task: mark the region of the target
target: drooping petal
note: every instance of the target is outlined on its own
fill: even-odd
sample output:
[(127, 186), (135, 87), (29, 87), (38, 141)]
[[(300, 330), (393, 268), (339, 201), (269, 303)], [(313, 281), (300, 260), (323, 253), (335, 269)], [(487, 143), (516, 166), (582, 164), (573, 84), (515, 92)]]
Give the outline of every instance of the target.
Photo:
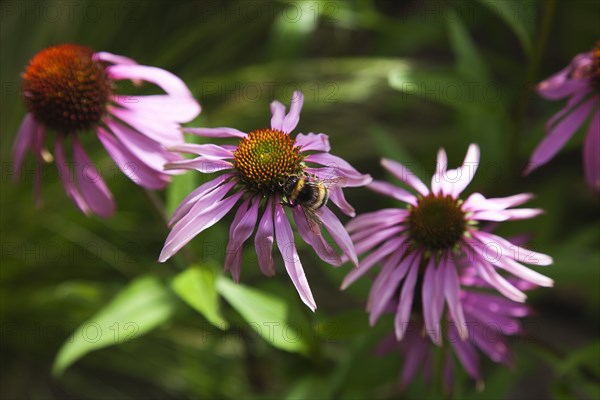
[(408, 210), (395, 208), (390, 208), (386, 209), (383, 209), (373, 212), (362, 214), (352, 219), (346, 224), (346, 228), (349, 233), (357, 232), (370, 227), (385, 228), (404, 222), (406, 217), (408, 216)]
[(460, 283), (456, 269), (456, 267), (452, 260), (451, 256), (447, 256), (443, 258), (440, 264), (440, 268), (445, 270), (443, 286), (443, 289), (448, 306), (449, 313), (456, 324), (460, 336), (462, 340), (466, 340), (468, 336), (468, 332), (459, 294), (460, 288)]
[(174, 151), (186, 153), (190, 153), (198, 155), (208, 159), (230, 159), (234, 158), (233, 152), (221, 146), (213, 144), (204, 144), (185, 143), (169, 147), (169, 150)]
[(197, 157), (193, 159), (184, 159), (180, 161), (175, 161), (165, 164), (164, 169), (167, 170), (175, 170), (182, 169), (195, 170), (205, 174), (209, 174), (225, 170), (233, 169), (233, 163), (228, 161), (212, 158)]
[(57, 168), (67, 195), (72, 198), (78, 208), (86, 215), (90, 215), (90, 210), (87, 204), (79, 192), (72, 179), (70, 170), (66, 162), (66, 158), (64, 154), (63, 145), (63, 134), (57, 134), (55, 144), (55, 155)]
[(24, 118), (18, 131), (12, 150), (12, 157), (14, 165), (14, 172), (13, 179), (17, 179), (19, 177), (23, 159), (27, 150), (31, 148), (34, 137), (38, 128), (38, 124), (37, 122), (31, 113), (27, 113)]
[(341, 188), (337, 187), (329, 188), (329, 199), (345, 214), (351, 217), (355, 217), (355, 210), (347, 201)]
[(135, 183), (149, 189), (162, 189), (166, 187), (169, 181), (168, 176), (153, 169), (141, 161), (130, 151), (102, 128), (98, 126), (97, 131), (97, 136), (119, 169), (129, 178)]
[(274, 240), (273, 215), (273, 200), (269, 198), (266, 204), (264, 213), (259, 223), (255, 237), (255, 246), (257, 253), (259, 265), (262, 272), (267, 276), (271, 276), (275, 275), (274, 262), (272, 254), (272, 247)]
[(241, 273), (243, 248), (243, 244), (251, 235), (254, 229), (258, 215), (258, 208), (260, 204), (260, 198), (254, 198), (252, 203), (248, 208), (248, 204), (252, 198), (248, 198), (238, 210), (231, 226), (229, 242), (228, 243), (224, 265), (226, 270), (230, 270), (234, 281), (239, 282)]
[(289, 113), (285, 117), (283, 121), (282, 127), (282, 131), (288, 133), (292, 132), (296, 127), (299, 121), (301, 109), (302, 109), (304, 98), (303, 94), (299, 91), (294, 91), (290, 107)]
[(299, 133), (301, 134), (296, 135), (295, 141), (295, 145), (301, 147), (302, 152), (311, 151), (329, 152), (331, 149), (328, 136), (322, 133), (317, 134), (311, 133), (306, 134)]
[(564, 71), (538, 84), (537, 89), (538, 93), (549, 100), (557, 100), (574, 94), (580, 91), (585, 90), (590, 86), (590, 82), (586, 79), (568, 79), (564, 80), (564, 75), (561, 75)]
[(592, 98), (584, 103), (559, 122), (553, 128), (536, 148), (532, 154), (527, 168), (524, 173), (528, 174), (535, 169), (546, 163), (554, 157), (583, 123), (595, 105), (598, 99)]
[(232, 128), (225, 127), (211, 128), (187, 128), (183, 127), (181, 131), (204, 137), (217, 138), (228, 138), (230, 137), (243, 138), (247, 136), (247, 134), (236, 129)]
[[(467, 373), (476, 381), (481, 381), (481, 374), (479, 364), (479, 358), (473, 345), (469, 341), (457, 340), (451, 340), (450, 342), (461, 364)], [(449, 334), (450, 334), (457, 338), (459, 337), (456, 327), (453, 325), (449, 325)]]
[(312, 247), (321, 259), (331, 265), (338, 266), (342, 264), (342, 260), (330, 244), (321, 236), (320, 227), (316, 223), (310, 224), (307, 219), (307, 216), (301, 207), (295, 207), (292, 212), (292, 214), (300, 235), (302, 239)]
[(301, 299), (312, 311), (316, 311), (316, 305), (303, 269), (294, 243), (293, 233), (284, 211), (282, 205), (276, 202), (274, 220), (276, 241), (287, 271)]
[[(229, 173), (230, 174), (224, 174), (210, 181), (203, 184), (190, 193), (179, 205), (175, 210), (167, 226), (171, 226), (178, 221), (185, 215), (187, 214), (197, 201), (233, 177), (233, 174)], [(236, 182), (231, 182), (229, 188), (234, 186)]]
[(588, 184), (593, 191), (597, 193), (600, 192), (600, 111), (597, 111), (594, 116), (590, 124), (584, 144), (583, 151), (584, 168)]
[(159, 172), (164, 173), (164, 164), (168, 162), (181, 159), (182, 158), (178, 155), (168, 151), (160, 144), (146, 136), (132, 129), (107, 118), (104, 121), (111, 131), (123, 146), (139, 160), (152, 169)]
[(414, 291), (419, 268), (419, 264), (421, 260), (422, 254), (416, 251), (414, 254), (408, 257), (409, 270), (406, 278), (403, 284), (402, 291), (400, 295), (400, 299), (394, 320), (394, 328), (397, 339), (402, 340), (407, 327), (410, 321), (410, 313), (412, 306), (414, 295)]
[(363, 259), (360, 264), (360, 267), (352, 270), (344, 279), (340, 289), (344, 290), (359, 278), (369, 271), (376, 264), (385, 257), (393, 252), (398, 250), (406, 241), (405, 236), (400, 238), (396, 238), (389, 241)]
[[(527, 297), (527, 296), (495, 271), (491, 264), (487, 262), (484, 256), (478, 257), (474, 255), (472, 264), (476, 267), (478, 273), (489, 285), (493, 287), (506, 297), (516, 302), (524, 303)], [(479, 252), (476, 246), (472, 249), (479, 254)]]
[(383, 181), (372, 181), (368, 186), (368, 188), (374, 191), (409, 204), (417, 207), (417, 200), (416, 196), (405, 190)]
[(340, 248), (344, 255), (348, 257), (353, 264), (358, 268), (358, 258), (352, 241), (342, 224), (332, 211), (325, 206), (318, 210), (317, 213), (323, 223), (323, 224), (334, 240)]
[(515, 276), (539, 286), (546, 287), (552, 287), (554, 283), (552, 279), (533, 270), (524, 266), (521, 264), (507, 257), (502, 257), (496, 264), (501, 268), (514, 275)]
[(372, 296), (369, 309), (370, 313), (369, 318), (370, 325), (373, 326), (380, 317), (384, 311), (386, 306), (398, 288), (400, 282), (404, 279), (412, 264), (408, 258), (400, 261), (400, 257), (395, 254), (389, 257), (394, 259), (383, 267), (371, 290)]
[(150, 95), (144, 96), (122, 95), (116, 95), (112, 97), (112, 101), (121, 107), (143, 114), (156, 118), (165, 119), (182, 123), (192, 121), (200, 112), (200, 107), (197, 101), (192, 97), (176, 97), (169, 95)]
[(425, 330), (433, 342), (439, 346), (441, 345), (442, 336), (440, 320), (444, 302), (444, 298), (441, 285), (444, 280), (438, 280), (438, 273), (436, 270), (434, 257), (430, 257), (423, 280), (422, 292), (423, 314), (425, 326)]
[(494, 249), (497, 245), (500, 249), (500, 257), (509, 257), (518, 261), (521, 262), (534, 265), (545, 266), (552, 264), (554, 260), (550, 256), (517, 246), (505, 239), (493, 234), (487, 232), (477, 231), (473, 235), (484, 244), (486, 248), (490, 248)]
[[(161, 88), (170, 95), (180, 97), (193, 98), (192, 94), (188, 88), (182, 80), (173, 74), (163, 69), (155, 67), (133, 64), (117, 64), (106, 68), (107, 73), (113, 80), (143, 80), (153, 83)], [(199, 113), (199, 105), (198, 110)]]
[(115, 209), (113, 198), (102, 177), (97, 169), (87, 155), (75, 134), (72, 139), (77, 183), (80, 189), (81, 194), (92, 212), (103, 217), (109, 217), (114, 213)]
[(312, 168), (310, 172), (318, 176), (320, 180), (337, 179), (343, 179), (343, 186), (353, 187), (366, 185), (372, 181), (371, 175), (365, 174), (361, 174), (345, 160), (329, 153), (315, 153), (307, 156), (303, 161), (319, 164), (324, 167)]
[(389, 159), (381, 159), (381, 165), (391, 173), (397, 178), (411, 187), (421, 194), (421, 195), (426, 196), (429, 194), (429, 190), (425, 184), (415, 175), (407, 168), (401, 164)]
[(274, 100), (276, 101), (271, 102), (270, 107), (272, 115), (271, 122), (271, 128), (276, 130), (283, 131), (283, 124), (285, 116), (285, 107), (280, 101)]
[(224, 217), (234, 206), (244, 193), (240, 191), (225, 199), (214, 202), (211, 206), (204, 208), (202, 212), (193, 215), (189, 220), (184, 217), (175, 225), (169, 234), (159, 257), (159, 262), (164, 262), (170, 258), (191, 240), (196, 236), (213, 225)]
[(104, 52), (96, 52), (92, 57), (93, 60), (100, 61), (108, 62), (114, 64), (136, 65), (137, 62), (130, 58), (124, 56), (118, 55), (102, 51)]
[(110, 113), (141, 133), (158, 143), (168, 146), (179, 144), (184, 142), (184, 138), (178, 123), (169, 120), (152, 118), (154, 117), (149, 114), (113, 106), (107, 106)]

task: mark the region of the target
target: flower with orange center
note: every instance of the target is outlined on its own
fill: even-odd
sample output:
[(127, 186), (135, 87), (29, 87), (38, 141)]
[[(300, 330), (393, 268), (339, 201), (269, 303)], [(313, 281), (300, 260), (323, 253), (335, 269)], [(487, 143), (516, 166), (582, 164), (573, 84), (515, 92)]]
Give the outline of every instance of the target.
[[(204, 173), (227, 171), (197, 188), (175, 210), (170, 222), (172, 227), (159, 258), (162, 263), (170, 258), (198, 234), (215, 224), (239, 203), (231, 225), (225, 259), (225, 270), (230, 270), (234, 280), (240, 281), (243, 245), (257, 228), (254, 240), (260, 270), (269, 277), (275, 274), (275, 263), (272, 253), (272, 244), (276, 242), (286, 269), (303, 302), (314, 311), (316, 305), (295, 246), (292, 228), (284, 209), (286, 205), (292, 208), (292, 217), (303, 240), (310, 245), (323, 260), (333, 265), (341, 265), (342, 258), (321, 234), (320, 225), (324, 226), (346, 258), (357, 264), (357, 257), (352, 243), (342, 224), (326, 204), (308, 214), (304, 206), (297, 206), (287, 199), (286, 184), (291, 178), (298, 177), (308, 182), (326, 184), (330, 201), (348, 215), (354, 216), (354, 210), (346, 201), (341, 188), (363, 186), (371, 181), (370, 176), (361, 174), (344, 160), (329, 153), (330, 148), (328, 137), (323, 134), (298, 134), (292, 137), (291, 133), (298, 123), (304, 96), (299, 92), (295, 92), (289, 113), (286, 114), (284, 105), (275, 100), (271, 105), (272, 116), (270, 128), (257, 129), (247, 134), (232, 128), (186, 128), (187, 132), (210, 138), (238, 138), (238, 145), (184, 144), (170, 147), (175, 151), (196, 154), (196, 158), (170, 163), (166, 168), (195, 170)], [(312, 224), (316, 218), (319, 224)]]
[[(479, 147), (471, 144), (462, 166), (452, 170), (447, 170), (447, 156), (442, 148), (438, 153), (437, 167), (429, 188), (406, 167), (392, 160), (382, 159), (382, 166), (415, 191), (416, 195), (386, 182), (376, 181), (368, 185), (370, 189), (405, 203), (407, 207), (386, 209), (360, 215), (349, 222), (347, 227), (359, 255), (365, 254), (361, 267), (348, 273), (341, 287), (346, 288), (378, 264), (383, 265), (372, 286), (367, 304), (370, 323), (375, 324), (391, 303), (395, 314), (394, 326), (397, 340), (403, 340), (415, 307), (423, 318), (427, 333), (435, 343), (441, 345), (440, 321), (446, 304), (449, 315), (463, 340), (469, 336), (460, 296), (459, 278), (466, 267), (475, 270), (481, 279), (512, 301), (524, 303), (526, 295), (501, 274), (498, 268), (526, 282), (539, 286), (553, 286), (553, 280), (527, 267), (521, 263), (546, 266), (552, 263), (552, 257), (519, 247), (498, 236), (477, 228), (480, 221), (492, 221), (496, 222), (533, 218), (541, 213), (540, 209), (512, 208), (532, 199), (532, 194), (522, 194), (501, 198), (486, 198), (479, 193), (473, 193), (463, 201), (460, 196), (471, 181), (479, 165)], [(415, 297), (420, 301), (413, 306)]]
[[(164, 171), (164, 163), (180, 160), (180, 156), (168, 151), (165, 146), (182, 143), (184, 139), (178, 124), (195, 119), (201, 108), (182, 81), (171, 73), (158, 68), (139, 65), (129, 58), (105, 52), (96, 52), (86, 47), (74, 44), (64, 44), (42, 50), (30, 62), (23, 74), (23, 92), (27, 113), (19, 130), (13, 150), (16, 178), (20, 175), (25, 154), (29, 149), (36, 157), (35, 193), (38, 200), (41, 186), (40, 173), (42, 159), (50, 158), (44, 146), (48, 131), (55, 132), (54, 156), (61, 179), (67, 193), (85, 214), (95, 213), (106, 218), (114, 213), (114, 201), (101, 175), (89, 172), (96, 169), (78, 140), (81, 133), (93, 131), (116, 164), (134, 182), (148, 189), (161, 189), (167, 185), (173, 172)], [(143, 81), (151, 82), (164, 90), (167, 94), (148, 96), (125, 96), (117, 94), (119, 80), (130, 80), (137, 84)], [(66, 139), (72, 142), (75, 174), (73, 178), (64, 153), (63, 144)]]

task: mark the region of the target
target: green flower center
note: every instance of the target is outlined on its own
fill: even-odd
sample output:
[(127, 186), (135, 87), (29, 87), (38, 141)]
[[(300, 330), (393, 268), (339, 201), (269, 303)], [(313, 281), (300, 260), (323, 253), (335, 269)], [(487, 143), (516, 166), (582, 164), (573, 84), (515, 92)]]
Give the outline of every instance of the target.
[(418, 246), (434, 251), (451, 248), (459, 242), (465, 232), (466, 227), (465, 214), (461, 209), (459, 201), (454, 199), (450, 196), (440, 197), (431, 194), (427, 196), (419, 198), (417, 206), (411, 209), (408, 221), (408, 226), (411, 237)]
[(242, 180), (250, 189), (269, 194), (280, 191), (283, 184), (289, 176), (301, 173), (303, 169), (302, 162), (303, 157), (300, 151), (300, 147), (296, 146), (294, 141), (289, 134), (277, 130), (267, 129), (259, 129), (249, 133), (240, 143), (234, 154), (235, 159), (234, 165), (240, 174)]
[(38, 53), (30, 62), (23, 74), (24, 83), (23, 90), (26, 106), (39, 122), (49, 128), (66, 133), (88, 129), (98, 123), (106, 112), (106, 106), (112, 93), (112, 85), (101, 62), (93, 60), (94, 51), (88, 48), (71, 44), (66, 44), (45, 49)]

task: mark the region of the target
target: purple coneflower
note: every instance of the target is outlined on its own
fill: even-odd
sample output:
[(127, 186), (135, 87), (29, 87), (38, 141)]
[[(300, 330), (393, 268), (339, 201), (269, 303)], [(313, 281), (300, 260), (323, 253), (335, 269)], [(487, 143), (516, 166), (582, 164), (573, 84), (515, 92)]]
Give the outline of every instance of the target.
[[(162, 189), (169, 183), (169, 175), (163, 168), (165, 163), (181, 159), (179, 155), (167, 151), (165, 146), (183, 143), (183, 135), (179, 128), (179, 123), (190, 121), (200, 113), (200, 107), (185, 84), (174, 75), (160, 68), (139, 65), (129, 58), (105, 52), (96, 52), (80, 45), (65, 44), (43, 49), (30, 62), (23, 74), (23, 91), (27, 112), (19, 130), (13, 149), (15, 176), (19, 176), (25, 154), (29, 149), (36, 158), (35, 188), (36, 200), (40, 200), (41, 182), (41, 162), (53, 158), (43, 145), (49, 130), (55, 132), (54, 153), (59, 174), (67, 193), (85, 214), (93, 213), (106, 218), (114, 213), (114, 204), (112, 195), (80, 143), (79, 135), (92, 130), (120, 169), (137, 184), (149, 189)], [(121, 80), (131, 80), (135, 85), (147, 80), (164, 90), (166, 94), (146, 96), (125, 96), (116, 94), (116, 82)], [(63, 149), (64, 141), (70, 141), (73, 148), (75, 179), (72, 178)]]
[[(287, 271), (303, 302), (314, 311), (316, 306), (296, 250), (292, 228), (284, 209), (284, 204), (290, 205), (284, 191), (285, 184), (292, 176), (333, 182), (328, 188), (329, 199), (347, 215), (354, 216), (354, 210), (345, 200), (342, 187), (363, 186), (371, 181), (370, 175), (362, 175), (344, 160), (331, 154), (327, 134), (297, 134), (294, 139), (290, 134), (298, 123), (303, 101), (301, 92), (294, 92), (290, 112), (286, 115), (284, 105), (277, 101), (271, 103), (271, 127), (258, 129), (245, 133), (233, 128), (188, 128), (184, 130), (203, 137), (240, 139), (238, 145), (186, 144), (170, 147), (175, 151), (197, 154), (196, 158), (170, 163), (167, 168), (196, 170), (203, 173), (221, 171), (227, 172), (197, 188), (175, 210), (169, 224), (173, 226), (158, 260), (164, 262), (176, 253), (194, 237), (220, 220), (240, 202), (231, 225), (224, 266), (232, 275), (235, 281), (239, 281), (242, 263), (242, 247), (252, 234), (258, 222), (254, 241), (260, 269), (267, 277), (275, 274), (272, 245), (276, 241)], [(311, 223), (303, 207), (292, 208), (292, 215), (301, 238), (313, 248), (320, 258), (333, 265), (342, 265), (342, 259), (321, 235), (319, 226)], [(345, 256), (357, 265), (357, 257), (352, 243), (342, 224), (326, 205), (313, 212), (315, 218), (326, 228)]]
[(501, 275), (497, 268), (540, 286), (552, 286), (554, 281), (520, 264), (548, 265), (552, 263), (551, 257), (519, 247), (496, 235), (478, 229), (478, 221), (502, 221), (532, 218), (542, 212), (538, 209), (512, 209), (532, 198), (532, 194), (523, 194), (502, 198), (487, 199), (479, 193), (472, 194), (464, 202), (458, 197), (472, 180), (479, 163), (479, 147), (471, 145), (462, 166), (454, 170), (446, 170), (447, 158), (444, 150), (440, 149), (430, 189), (405, 166), (384, 158), (381, 165), (419, 194), (414, 195), (405, 190), (385, 182), (375, 181), (368, 188), (408, 204), (408, 208), (391, 208), (360, 215), (348, 223), (347, 227), (359, 255), (375, 249), (361, 261), (360, 267), (347, 275), (342, 285), (344, 289), (379, 262), (383, 266), (371, 289), (367, 306), (370, 316), (370, 323), (374, 324), (396, 292), (400, 291), (395, 318), (395, 334), (399, 341), (403, 338), (409, 321), (415, 290), (422, 294), (422, 312), (426, 329), (438, 343), (441, 335), (439, 322), (446, 302), (451, 317), (456, 323), (462, 339), (469, 337), (460, 296), (459, 269), (463, 268), (465, 258), (485, 282), (513, 301), (524, 302), (526, 295)]
[[(529, 308), (521, 304), (497, 295), (479, 291), (460, 289), (458, 300), (463, 308), (469, 335), (468, 340), (462, 340), (455, 321), (449, 315), (444, 328), (445, 341), (449, 346), (442, 347), (443, 355), (443, 380), (445, 388), (452, 392), (454, 380), (454, 370), (453, 353), (469, 376), (476, 381), (478, 388), (483, 389), (483, 381), (478, 352), (482, 352), (494, 362), (511, 366), (513, 358), (508, 343), (508, 338), (523, 333), (519, 319), (529, 315)], [(409, 323), (404, 339), (398, 342), (393, 334), (386, 337), (376, 350), (381, 354), (397, 351), (403, 356), (404, 364), (400, 380), (401, 385), (404, 389), (413, 379), (419, 371), (423, 371), (425, 380), (430, 383), (434, 367), (434, 347), (427, 336), (429, 332), (422, 318), (416, 317)], [(526, 282), (522, 287), (517, 280), (515, 284), (525, 290), (531, 288)]]
[(537, 89), (539, 94), (547, 99), (554, 100), (570, 97), (565, 107), (549, 119), (546, 125), (547, 135), (534, 151), (530, 158), (529, 165), (525, 172), (527, 174), (552, 159), (584, 122), (591, 113), (593, 113), (592, 121), (589, 126), (583, 149), (583, 157), (585, 174), (589, 185), (593, 191), (600, 193), (600, 51), (600, 40), (591, 52), (578, 54), (566, 68), (539, 84)]

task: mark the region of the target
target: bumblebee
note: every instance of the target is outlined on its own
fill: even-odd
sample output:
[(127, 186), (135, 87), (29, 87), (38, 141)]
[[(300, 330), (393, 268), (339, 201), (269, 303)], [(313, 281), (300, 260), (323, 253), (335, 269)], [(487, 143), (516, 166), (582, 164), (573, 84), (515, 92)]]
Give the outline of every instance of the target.
[(300, 205), (303, 209), (314, 213), (317, 210), (326, 205), (329, 198), (329, 192), (324, 182), (305, 174), (291, 175), (283, 185), (283, 191), (287, 201), (286, 205), (293, 207)]

